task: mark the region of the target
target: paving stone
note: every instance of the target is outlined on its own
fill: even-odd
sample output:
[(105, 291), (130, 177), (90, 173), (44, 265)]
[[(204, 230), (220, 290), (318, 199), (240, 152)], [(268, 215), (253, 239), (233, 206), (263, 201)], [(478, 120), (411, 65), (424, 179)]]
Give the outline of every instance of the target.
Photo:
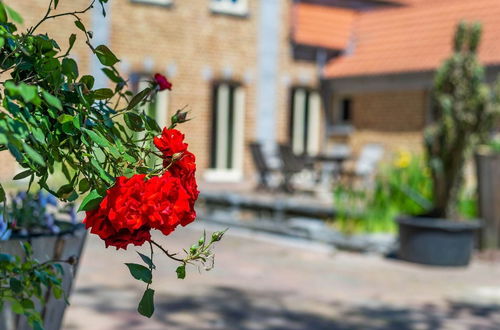
[[(134, 247), (124, 252), (104, 248), (104, 243), (92, 235), (89, 239), (79, 272), (75, 290), (66, 316), (64, 329), (81, 330), (146, 330), (167, 329), (182, 330), (205, 329), (269, 329), (273, 330), (338, 329), (342, 330), (469, 329), (500, 329), (500, 307), (488, 304), (472, 295), (467, 304), (456, 297), (466, 297), (469, 293), (499, 287), (500, 264), (477, 259), (467, 268), (440, 268), (416, 265), (383, 258), (379, 256), (335, 251), (328, 245), (231, 228), (216, 250), (216, 267), (212, 271), (199, 274), (195, 268), (189, 268), (186, 280), (177, 280), (175, 276), (175, 264), (157, 254), (155, 258), (158, 268), (154, 275), (156, 313), (150, 320), (137, 315), (136, 306), (144, 289), (144, 285), (132, 279), (123, 262), (139, 262)], [(208, 224), (199, 223), (180, 229), (166, 238), (155, 237), (171, 251), (178, 251), (196, 241), (204, 226), (209, 230), (222, 228)]]

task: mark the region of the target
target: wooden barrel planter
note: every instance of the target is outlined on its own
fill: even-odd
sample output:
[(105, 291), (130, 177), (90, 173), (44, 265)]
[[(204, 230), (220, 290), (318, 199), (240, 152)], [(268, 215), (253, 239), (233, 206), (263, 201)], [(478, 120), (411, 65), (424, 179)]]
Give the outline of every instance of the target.
[[(77, 224), (57, 234), (50, 234), (19, 238), (12, 237), (9, 241), (0, 241), (0, 252), (13, 255), (24, 256), (24, 252), (21, 246), (20, 242), (27, 241), (31, 243), (33, 250), (33, 256), (40, 262), (44, 262), (50, 260), (66, 260), (71, 257), (76, 257), (77, 261), (73, 266), (66, 263), (60, 263), (64, 270), (62, 286), (66, 295), (70, 295), (86, 236), (86, 231), (83, 224)], [(50, 330), (57, 330), (61, 328), (64, 314), (67, 305), (64, 299), (56, 299), (50, 292), (45, 294), (46, 300), (46, 304), (42, 307), (38, 306), (41, 311), (45, 329)], [(20, 316), (13, 313), (7, 304), (0, 313), (0, 330), (31, 330), (24, 316)]]
[(500, 152), (494, 152), (489, 148), (480, 148), (476, 154), (476, 162), (478, 190), (478, 207), (479, 215), (483, 220), (483, 227), (479, 239), (480, 249), (500, 249)]

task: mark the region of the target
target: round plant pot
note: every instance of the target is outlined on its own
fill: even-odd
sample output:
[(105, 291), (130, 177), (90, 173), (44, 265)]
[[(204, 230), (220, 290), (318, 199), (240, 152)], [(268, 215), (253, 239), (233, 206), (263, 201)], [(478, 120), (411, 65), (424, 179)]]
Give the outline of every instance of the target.
[[(86, 231), (83, 224), (71, 225), (67, 224), (66, 228), (61, 227), (62, 231), (57, 234), (48, 234), (25, 237), (13, 237), (6, 241), (0, 241), (0, 252), (13, 255), (24, 256), (24, 252), (20, 243), (27, 241), (31, 243), (33, 251), (33, 256), (40, 262), (44, 262), (50, 260), (66, 260), (72, 256), (77, 258), (76, 264), (72, 265), (65, 263), (60, 263), (64, 270), (62, 285), (66, 297), (69, 297), (81, 254), (85, 241), (86, 235)], [(57, 299), (50, 293), (45, 293), (46, 299), (45, 306), (36, 306), (39, 311), (41, 311), (45, 329), (56, 330), (61, 328), (64, 312), (67, 305), (64, 299)], [(5, 307), (0, 313), (0, 330), (32, 330), (25, 317), (14, 314), (10, 309), (7, 303)]]
[(469, 264), (474, 246), (476, 236), (475, 233), (481, 226), (480, 221), (475, 221), (463, 222), (432, 218), (403, 216), (396, 219), (399, 226), (399, 246), (398, 257), (403, 260), (416, 263), (439, 266), (465, 266)]

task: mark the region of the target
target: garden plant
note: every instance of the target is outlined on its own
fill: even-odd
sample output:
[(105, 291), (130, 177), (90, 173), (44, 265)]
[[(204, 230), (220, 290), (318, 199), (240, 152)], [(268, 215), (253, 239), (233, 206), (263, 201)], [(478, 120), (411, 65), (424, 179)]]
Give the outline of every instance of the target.
[(479, 144), (488, 142), (496, 119), (500, 111), (500, 84), (496, 83), (493, 89), (487, 85), (484, 69), (478, 58), (478, 50), (480, 43), (482, 29), (480, 23), (468, 24), (463, 22), (458, 25), (454, 40), (454, 53), (438, 70), (435, 77), (431, 110), (434, 117), (433, 122), (425, 132), (425, 144), (433, 185), (433, 208), (428, 215), (433, 217), (449, 219), (461, 219), (458, 210), (458, 200), (464, 184), (464, 169), (466, 164)]
[[(171, 126), (162, 129), (143, 110), (156, 94), (172, 88), (172, 84), (161, 73), (149, 78), (149, 86), (135, 94), (128, 89), (127, 81), (117, 70), (118, 58), (106, 45), (93, 45), (93, 34), (85, 26), (81, 16), (95, 7), (101, 8), (104, 16), (106, 0), (89, 0), (88, 7), (66, 12), (59, 10), (60, 0), (48, 0), (47, 10), (36, 24), (26, 30), (18, 30), (23, 22), (22, 17), (12, 8), (0, 1), (0, 150), (11, 153), (23, 169), (13, 180), (28, 180), (27, 192), (10, 199), (0, 184), (0, 201), (4, 206), (0, 227), (0, 237), (31, 235), (34, 229), (40, 232), (57, 232), (56, 216), (44, 210), (47, 204), (57, 202), (45, 193), (32, 192), (36, 186), (63, 202), (81, 203), (78, 211), (86, 211), (85, 226), (102, 239), (106, 245), (119, 249), (146, 244), (148, 251), (138, 252), (139, 263), (126, 263), (133, 278), (144, 282), (145, 291), (138, 307), (138, 312), (150, 318), (154, 311), (153, 288), (154, 252), (158, 251), (179, 263), (176, 272), (178, 278), (184, 279), (187, 264), (200, 263), (210, 268), (213, 262), (212, 248), (214, 243), (221, 240), (224, 231), (202, 236), (199, 241), (184, 251), (185, 255), (173, 253), (151, 237), (151, 230), (155, 229), (168, 236), (179, 225), (185, 226), (195, 220), (194, 204), (198, 196), (195, 159), (177, 126), (188, 120), (186, 112), (179, 111), (172, 117)], [(17, 256), (0, 253), (0, 310), (7, 302), (14, 312), (26, 316), (32, 327), (43, 329), (43, 321), (36, 305), (44, 302), (45, 291), (51, 290), (56, 297), (64, 297), (65, 293), (61, 291), (61, 262), (74, 263), (74, 257), (67, 260), (50, 260), (42, 263), (33, 258), (30, 244), (24, 243), (25, 255)], [(77, 40), (86, 43), (93, 55), (97, 57), (107, 78), (109, 88), (93, 88), (96, 83), (94, 76), (81, 74), (78, 64), (70, 55)], [(45, 22), (61, 17), (73, 17), (76, 33), (70, 34), (66, 45), (61, 45), (43, 31)], [(56, 185), (49, 179), (62, 171), (65, 182)], [(64, 207), (70, 218), (75, 221), (74, 209), (70, 206)]]

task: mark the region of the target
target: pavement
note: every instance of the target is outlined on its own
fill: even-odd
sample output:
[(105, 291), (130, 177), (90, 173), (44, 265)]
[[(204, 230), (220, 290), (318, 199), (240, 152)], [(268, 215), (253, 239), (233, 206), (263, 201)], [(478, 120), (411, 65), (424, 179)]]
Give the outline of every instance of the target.
[[(175, 272), (176, 264), (159, 253), (154, 254), (157, 267), (154, 276), (156, 310), (151, 320), (141, 316), (135, 311), (145, 286), (132, 278), (123, 262), (140, 262), (135, 250), (141, 250), (147, 254), (148, 247), (118, 251), (104, 248), (104, 243), (93, 235), (88, 239), (66, 315), (63, 330), (137, 330), (256, 329), (284, 330), (331, 329), (349, 330), (462, 329), (487, 330), (500, 329), (500, 263), (476, 258), (468, 268), (440, 268), (415, 265), (378, 256), (335, 251), (326, 245), (232, 228), (216, 248), (215, 268), (208, 272), (189, 267), (186, 280), (177, 280)], [(178, 230), (169, 236), (155, 238), (171, 251), (180, 251), (198, 240), (204, 227), (210, 231), (222, 229), (205, 223), (198, 223)]]

